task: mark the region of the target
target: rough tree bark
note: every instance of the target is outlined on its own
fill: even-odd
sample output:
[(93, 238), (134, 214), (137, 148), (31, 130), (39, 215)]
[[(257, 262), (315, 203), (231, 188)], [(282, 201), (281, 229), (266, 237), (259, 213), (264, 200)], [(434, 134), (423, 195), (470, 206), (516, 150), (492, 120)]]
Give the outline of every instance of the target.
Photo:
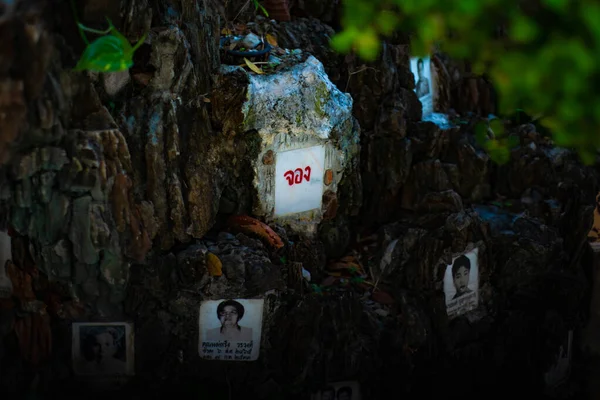
[[(39, 373), (44, 392), (57, 394), (82, 389), (73, 385), (70, 363), (71, 322), (133, 320), (136, 325), (137, 380), (130, 386), (136, 396), (192, 390), (259, 398), (299, 398), (328, 381), (354, 379), (362, 383), (363, 398), (382, 398), (391, 391), (400, 395), (439, 396), (469, 375), (473, 394), (504, 390), (506, 380), (535, 394), (565, 332), (580, 327), (588, 288), (584, 267), (585, 243), (598, 184), (597, 170), (581, 166), (572, 152), (555, 148), (530, 125), (509, 127), (520, 143), (508, 165), (496, 166), (476, 143), (469, 127), (445, 129), (421, 120), (421, 106), (415, 94), (407, 37), (399, 34), (387, 42), (378, 61), (367, 65), (353, 55), (341, 56), (327, 46), (337, 19), (338, 1), (291, 1), (292, 21), (273, 24), (272, 31), (282, 48), (300, 48), (318, 57), (339, 89), (352, 95), (361, 132), (362, 160), (345, 177), (337, 217), (321, 224), (319, 239), (289, 241), (285, 231), (274, 226), (287, 246), (278, 254), (250, 237), (219, 232), (225, 216), (252, 210), (250, 159), (256, 152), (253, 132), (227, 135), (235, 118), (223, 104), (210, 104), (218, 81), (220, 17), (232, 21), (246, 1), (230, 1), (225, 8), (204, 0), (86, 0), (75, 3), (83, 24), (104, 29), (106, 16), (133, 42), (148, 31), (148, 39), (136, 53), (134, 67), (124, 73), (98, 74), (71, 71), (84, 48), (68, 1), (22, 0), (0, 10), (0, 191), (0, 228), (11, 227), (13, 264), (7, 269), (14, 286), (12, 298), (0, 300), (0, 388), (23, 392)], [(201, 299), (264, 296), (266, 300), (261, 357), (258, 362), (232, 366), (197, 360), (197, 311)], [(453, 256), (475, 242), (481, 246), (481, 305), (475, 312), (449, 320), (442, 290), (444, 269)], [(377, 238), (360, 260), (377, 279), (379, 292), (364, 284), (349, 288), (324, 277), (326, 259), (344, 256), (359, 224)], [(444, 82), (438, 108), (487, 112), (494, 104), (472, 104), (486, 89), (485, 81), (469, 81), (456, 64), (436, 54), (435, 72)], [(311, 271), (315, 283), (334, 287), (332, 294), (318, 295), (294, 278), (299, 266)], [(210, 252), (223, 262), (222, 278), (208, 275), (206, 257)], [(240, 19), (253, 17), (253, 6), (238, 15)], [(357, 252), (368, 247), (363, 237)]]

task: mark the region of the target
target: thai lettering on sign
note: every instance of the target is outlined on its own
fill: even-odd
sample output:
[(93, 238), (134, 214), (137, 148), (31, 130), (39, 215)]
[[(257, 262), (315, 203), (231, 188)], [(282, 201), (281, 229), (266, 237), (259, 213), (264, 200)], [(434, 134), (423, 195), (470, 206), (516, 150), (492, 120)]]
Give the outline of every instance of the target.
[(324, 146), (314, 146), (307, 148), (281, 152), (277, 154), (276, 163), (275, 190), (275, 216), (302, 212), (320, 208), (323, 194), (323, 183), (325, 156)]

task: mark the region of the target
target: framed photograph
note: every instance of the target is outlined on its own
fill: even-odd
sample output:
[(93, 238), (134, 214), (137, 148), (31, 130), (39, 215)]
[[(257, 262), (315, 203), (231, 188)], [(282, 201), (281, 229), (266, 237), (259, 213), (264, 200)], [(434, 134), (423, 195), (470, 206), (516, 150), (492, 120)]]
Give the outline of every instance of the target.
[(468, 252), (453, 259), (452, 264), (447, 265), (444, 278), (443, 284), (446, 302), (447, 314), (451, 318), (477, 308), (478, 304), (479, 274), (478, 261), (479, 249), (476, 248)]
[(208, 359), (230, 361), (253, 361), (258, 359), (260, 348), (264, 299), (226, 299), (222, 300), (209, 300), (201, 303), (199, 315), (199, 353), (202, 358)]
[(319, 391), (311, 396), (311, 400), (361, 400), (360, 388), (358, 382), (352, 381), (345, 381), (343, 382), (332, 383), (323, 388)]
[(410, 59), (411, 67), (411, 72), (413, 73), (415, 81), (415, 92), (422, 105), (422, 110), (423, 118), (433, 113), (434, 88), (435, 84), (432, 79), (431, 66), (430, 57), (414, 57)]
[(129, 323), (121, 322), (115, 323), (101, 322), (97, 323), (72, 323), (72, 358), (75, 375), (92, 376), (121, 376), (134, 375), (134, 348), (133, 325)]

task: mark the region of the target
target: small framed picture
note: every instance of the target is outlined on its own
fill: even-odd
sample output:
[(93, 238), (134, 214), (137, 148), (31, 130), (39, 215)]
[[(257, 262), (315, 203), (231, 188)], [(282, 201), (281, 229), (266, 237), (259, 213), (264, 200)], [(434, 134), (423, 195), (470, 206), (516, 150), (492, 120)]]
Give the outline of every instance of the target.
[(432, 80), (430, 57), (414, 57), (410, 59), (411, 71), (413, 73), (415, 81), (415, 92), (422, 105), (422, 117), (424, 118), (433, 113), (433, 104), (435, 84)]
[(361, 398), (360, 388), (358, 382), (352, 381), (346, 381), (342, 382), (338, 382), (329, 384), (312, 395), (311, 400), (360, 400)]
[(479, 249), (476, 248), (468, 252), (453, 259), (452, 263), (447, 266), (443, 282), (446, 301), (446, 307), (448, 315), (451, 318), (477, 308), (478, 304), (479, 275), (478, 262)]
[(133, 324), (122, 322), (111, 323), (107, 322), (99, 322), (95, 323), (72, 323), (72, 358), (75, 375), (86, 376), (121, 376), (134, 375), (134, 347)]
[(209, 300), (201, 303), (199, 315), (199, 353), (202, 358), (227, 361), (253, 361), (258, 359), (260, 348), (264, 299), (225, 299), (223, 300)]

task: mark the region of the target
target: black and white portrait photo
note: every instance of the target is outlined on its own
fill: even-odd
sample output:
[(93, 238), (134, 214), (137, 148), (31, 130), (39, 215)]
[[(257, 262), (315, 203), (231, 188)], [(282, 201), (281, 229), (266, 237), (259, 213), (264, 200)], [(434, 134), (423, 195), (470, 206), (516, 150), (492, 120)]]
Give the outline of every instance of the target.
[(340, 382), (332, 383), (324, 387), (319, 391), (311, 396), (311, 400), (361, 400), (360, 388), (358, 383), (353, 381), (346, 381), (344, 382)]
[(73, 367), (76, 374), (81, 375), (134, 375), (134, 354), (132, 325), (128, 323), (73, 323), (72, 328), (72, 349)]
[(450, 317), (462, 314), (476, 308), (478, 303), (479, 270), (478, 269), (478, 249), (476, 248), (453, 259), (453, 263), (447, 266), (444, 278), (444, 290), (448, 315)]
[(423, 108), (423, 117), (427, 116), (433, 112), (433, 96), (434, 84), (432, 80), (430, 57), (415, 57), (411, 59), (411, 71), (413, 74), (415, 81), (415, 92), (421, 103)]
[(251, 361), (257, 359), (259, 353), (264, 299), (225, 299), (223, 300), (214, 300), (202, 302), (199, 315), (199, 353), (201, 357), (209, 359), (224, 360)]

